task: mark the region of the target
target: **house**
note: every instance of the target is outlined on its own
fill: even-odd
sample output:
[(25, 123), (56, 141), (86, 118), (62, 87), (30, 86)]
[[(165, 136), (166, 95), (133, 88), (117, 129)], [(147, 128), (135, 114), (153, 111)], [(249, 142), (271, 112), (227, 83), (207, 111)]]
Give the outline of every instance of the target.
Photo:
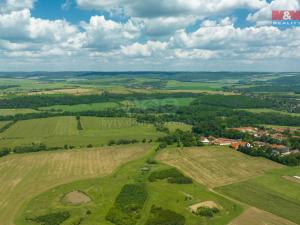
[(254, 144), (253, 145), (257, 147), (263, 147), (268, 145), (268, 143), (257, 141), (256, 141), (252, 143)]
[(280, 133), (274, 133), (276, 134), (272, 134), (271, 136), (273, 139), (282, 140), (287, 137), (284, 137), (286, 136)]
[(210, 140), (209, 139), (205, 137), (201, 137), (200, 140), (203, 144), (210, 144)]
[(241, 127), (239, 128), (231, 128), (231, 130), (233, 130), (245, 133), (254, 133), (252, 134), (257, 133), (258, 129), (254, 127)]
[(239, 142), (236, 140), (224, 138), (218, 138), (214, 140), (213, 143), (214, 145), (225, 146), (229, 146), (234, 143)]
[(231, 144), (230, 147), (236, 150), (238, 150), (239, 147), (251, 147), (251, 145), (250, 144), (246, 142), (240, 141), (241, 142), (236, 142)]
[(279, 152), (277, 153), (282, 154), (286, 153), (290, 151), (288, 147), (283, 145), (278, 145), (274, 144), (270, 146), (273, 150), (275, 152)]
[(293, 150), (289, 151), (292, 153), (290, 154), (296, 154), (300, 152), (298, 149)]

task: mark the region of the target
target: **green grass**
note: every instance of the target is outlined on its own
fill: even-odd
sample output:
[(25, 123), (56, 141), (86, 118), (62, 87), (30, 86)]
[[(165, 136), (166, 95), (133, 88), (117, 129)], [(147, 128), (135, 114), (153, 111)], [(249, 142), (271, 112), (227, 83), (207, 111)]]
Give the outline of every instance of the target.
[(10, 122), (11, 121), (0, 121), (0, 129)]
[(32, 109), (0, 109), (0, 116), (13, 116), (19, 114), (25, 114), (36, 113), (39, 111)]
[(151, 108), (158, 107), (166, 105), (183, 106), (187, 106), (195, 99), (193, 98), (167, 98), (165, 99), (154, 99), (148, 100), (130, 101), (123, 101), (122, 104), (125, 107), (148, 108)]
[[(144, 225), (150, 216), (150, 210), (153, 205), (160, 206), (167, 210), (171, 210), (184, 216), (188, 225), (213, 224), (219, 225), (226, 224), (242, 212), (242, 208), (236, 204), (207, 190), (205, 187), (197, 184), (180, 185), (167, 183), (166, 181), (160, 181), (152, 183), (148, 182), (148, 173), (140, 171), (145, 165), (146, 158), (153, 156), (151, 151), (148, 156), (140, 160), (131, 162), (117, 170), (113, 175), (107, 177), (95, 179), (76, 182), (54, 188), (38, 196), (30, 201), (17, 216), (16, 225), (34, 225), (30, 221), (26, 221), (24, 218), (35, 215), (42, 215), (59, 210), (60, 211), (69, 211), (72, 217), (65, 224), (70, 224), (83, 218), (83, 224), (88, 225), (100, 224), (103, 225), (112, 225), (105, 218), (109, 210), (113, 205), (116, 198), (125, 184), (138, 183), (145, 183), (148, 193), (148, 197), (142, 211), (141, 216), (138, 220), (137, 225)], [(209, 200), (214, 201), (224, 208), (215, 218), (207, 219), (196, 216), (188, 210), (188, 206), (199, 202)], [(74, 207), (61, 203), (61, 197), (65, 194), (74, 190), (80, 190), (88, 194), (93, 201), (87, 204)], [(153, 171), (165, 169), (169, 169), (171, 167), (159, 164), (151, 167)], [(192, 200), (187, 200), (185, 196), (192, 196)], [(88, 209), (92, 213), (88, 215), (85, 213)]]
[(165, 163), (166, 163), (179, 169), (197, 181), (211, 188), (228, 184), (240, 182), (262, 174), (266, 171), (276, 168), (280, 168), (283, 166), (266, 159), (251, 157), (242, 153), (233, 150), (227, 146), (205, 146), (203, 147), (196, 147), (184, 148), (183, 150), (174, 147), (168, 148), (160, 152), (158, 159)]
[[(150, 147), (150, 145), (132, 145), (128, 146), (118, 146), (95, 149), (68, 150), (66, 151), (46, 152), (12, 155), (0, 158), (0, 225), (15, 225), (13, 222), (17, 213), (24, 204), (39, 194), (49, 189), (59, 185), (83, 179), (96, 178), (100, 176), (105, 176), (110, 174), (120, 165), (132, 160), (142, 157)], [(45, 208), (49, 203), (44, 203)]]
[(66, 105), (59, 105), (47, 107), (43, 107), (39, 109), (41, 110), (45, 110), (47, 111), (51, 110), (69, 112), (73, 112), (92, 111), (99, 111), (110, 108), (116, 108), (120, 105), (118, 103), (112, 102), (107, 102), (103, 103), (85, 104), (74, 105), (70, 106)]
[(173, 90), (194, 90), (213, 91), (221, 91), (223, 86), (225, 86), (221, 83), (211, 83), (193, 82), (183, 82), (177, 81), (171, 80), (173, 81), (168, 81), (167, 84), (166, 89)]
[(300, 184), (289, 180), (283, 177), (289, 176), (288, 177), (297, 175), (300, 176), (300, 167), (296, 167), (292, 168), (287, 168), (270, 171), (266, 174), (262, 176), (247, 181), (226, 186), (215, 189), (231, 197), (255, 207), (259, 208), (294, 222), (300, 225)]
[(7, 130), (3, 135), (3, 137), (8, 138), (43, 138), (56, 136), (69, 135), (77, 135), (77, 126), (76, 122), (75, 117), (52, 117), (54, 118), (36, 119), (19, 121)]
[(84, 130), (78, 131), (77, 128), (77, 122), (75, 117), (52, 117), (54, 118), (36, 119), (19, 121), (7, 130), (1, 135), (4, 139), (0, 143), (0, 147), (11, 147), (34, 143), (43, 143), (50, 147), (62, 147), (66, 144), (78, 147), (85, 147), (90, 144), (97, 146), (106, 145), (110, 140), (129, 139), (136, 139), (140, 141), (145, 138), (154, 140), (164, 134), (156, 131), (153, 125), (149, 124), (143, 124), (137, 123), (135, 119), (125, 118), (110, 118), (88, 117), (81, 117), (81, 123)]
[(255, 108), (257, 109), (238, 109), (241, 110), (246, 111), (254, 113), (278, 113), (286, 115), (295, 116), (300, 116), (300, 114), (298, 113), (290, 113), (277, 110), (271, 109), (259, 108)]
[(172, 132), (174, 132), (178, 129), (185, 131), (191, 131), (192, 127), (192, 125), (184, 124), (186, 123), (171, 122), (167, 122), (166, 124), (165, 122), (165, 126)]

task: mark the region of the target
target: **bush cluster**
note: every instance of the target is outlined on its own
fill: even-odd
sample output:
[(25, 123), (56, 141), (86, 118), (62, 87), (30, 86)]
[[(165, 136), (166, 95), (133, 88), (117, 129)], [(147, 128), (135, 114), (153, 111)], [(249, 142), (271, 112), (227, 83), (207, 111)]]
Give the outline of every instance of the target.
[(170, 169), (168, 169), (157, 171), (152, 171), (148, 178), (150, 182), (154, 182), (157, 180), (161, 180), (168, 179), (166, 180), (170, 183), (185, 184), (189, 184), (193, 183), (192, 179), (188, 177), (185, 176), (176, 169), (174, 168)]
[(196, 215), (197, 215), (210, 218), (214, 216), (217, 213), (219, 213), (219, 209), (215, 207), (211, 208), (207, 207), (201, 207), (197, 209)]
[(145, 225), (184, 225), (185, 223), (185, 217), (177, 213), (170, 210), (163, 209), (160, 207), (152, 206), (151, 210), (151, 214)]
[(67, 211), (63, 211), (65, 212), (59, 212), (36, 217), (27, 219), (28, 220), (35, 221), (33, 222), (40, 223), (42, 225), (60, 225), (65, 221), (70, 218), (70, 213)]
[(113, 206), (109, 211), (105, 219), (117, 225), (135, 225), (141, 216), (140, 214), (148, 195), (145, 184), (128, 184), (123, 187), (121, 191), (117, 197)]
[(109, 141), (108, 145), (110, 146), (117, 145), (130, 144), (134, 144), (139, 142), (138, 140), (134, 139), (120, 139), (118, 140), (113, 140)]

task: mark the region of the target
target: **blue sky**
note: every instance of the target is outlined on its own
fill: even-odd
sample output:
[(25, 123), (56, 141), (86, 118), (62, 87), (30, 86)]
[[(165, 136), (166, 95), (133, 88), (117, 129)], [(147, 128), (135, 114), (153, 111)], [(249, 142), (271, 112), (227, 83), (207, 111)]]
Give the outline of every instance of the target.
[(222, 70), (239, 71), (299, 71), (300, 41), (300, 27), (290, 27), (283, 29), (271, 26), (271, 10), (298, 10), (300, 6), (299, 0), (150, 0), (0, 0), (0, 71), (28, 71), (45, 70), (49, 71), (70, 70), (96, 70), (100, 71), (129, 70), (203, 70), (218, 71)]

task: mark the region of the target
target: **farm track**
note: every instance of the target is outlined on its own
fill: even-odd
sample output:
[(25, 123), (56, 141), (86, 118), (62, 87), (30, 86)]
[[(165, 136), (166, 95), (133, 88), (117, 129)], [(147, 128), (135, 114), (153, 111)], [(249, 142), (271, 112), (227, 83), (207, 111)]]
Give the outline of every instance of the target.
[(0, 160), (0, 217), (1, 225), (13, 225), (16, 214), (27, 202), (40, 193), (56, 186), (74, 181), (102, 176), (110, 174), (120, 165), (140, 157), (147, 151), (148, 145), (135, 145), (131, 146), (107, 148), (88, 150), (73, 150), (57, 152), (46, 152), (21, 155), (14, 155), (6, 157)]

